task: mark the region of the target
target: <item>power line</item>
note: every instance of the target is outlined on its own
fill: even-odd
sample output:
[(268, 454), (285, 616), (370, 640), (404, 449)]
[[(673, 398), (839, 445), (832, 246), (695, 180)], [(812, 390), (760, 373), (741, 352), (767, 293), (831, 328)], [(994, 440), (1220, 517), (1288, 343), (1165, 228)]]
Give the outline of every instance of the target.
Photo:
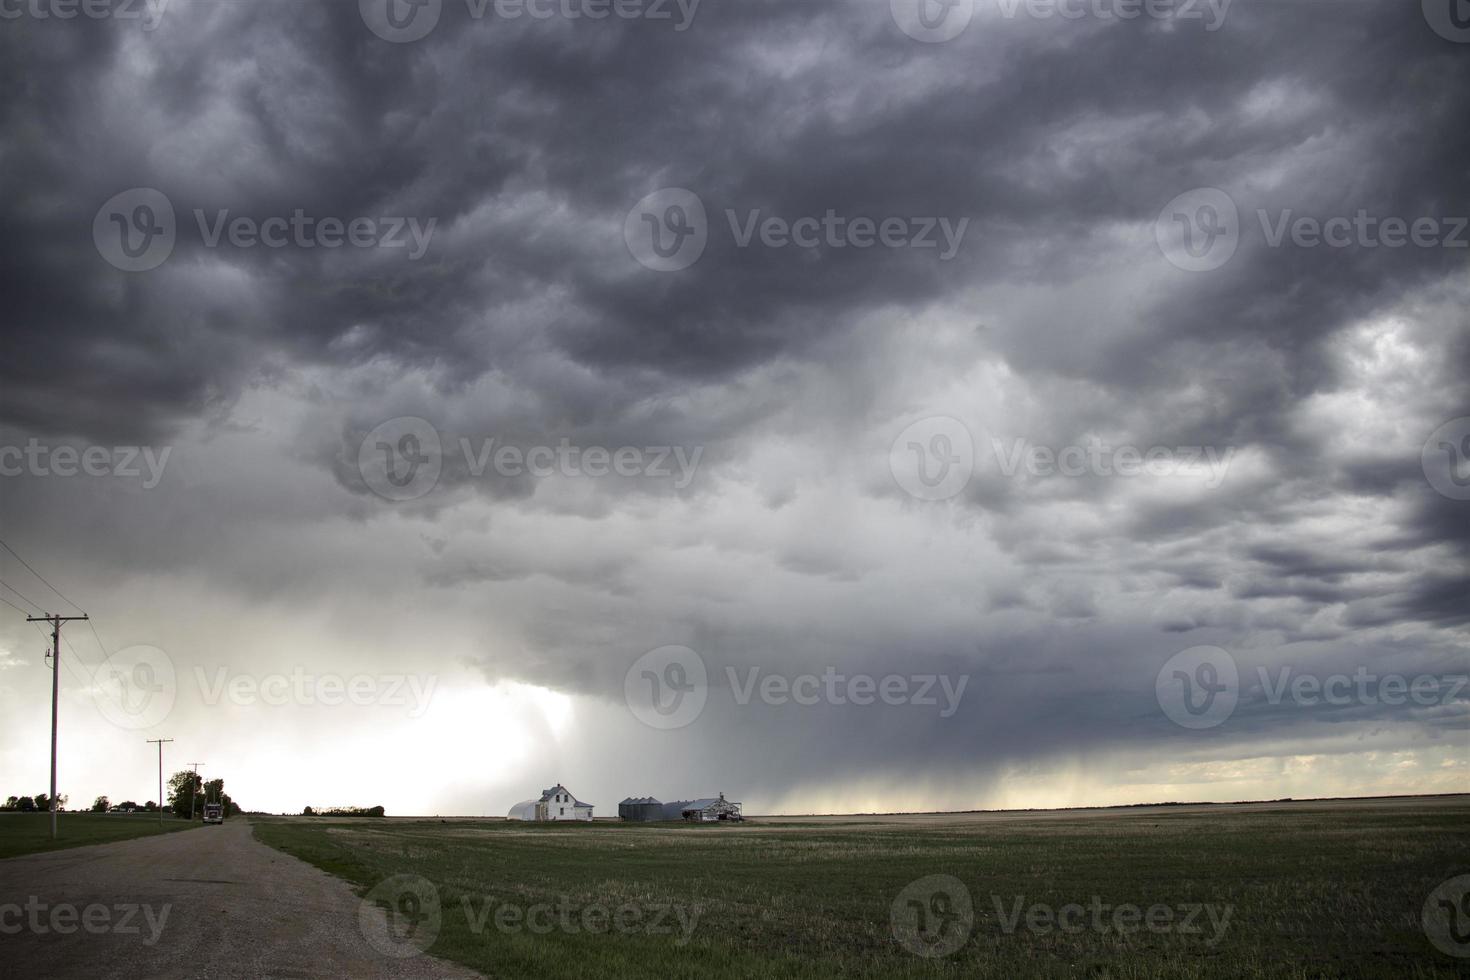
[(1, 596), (0, 597), (0, 603), (3, 603), (21, 613), (28, 616), (31, 614), (30, 611), (23, 609)]
[(43, 584), (79, 612), (84, 612), (81, 607), (72, 601), (42, 576), (4, 541), (0, 539), (0, 545), (13, 556)]
[(0, 579), (0, 587), (3, 587), (11, 592), (33, 607), (38, 611), (44, 611), (43, 607), (4, 581)]
[(104, 659), (105, 660), (111, 657), (111, 655), (103, 641), (93, 621), (90, 617), (87, 621), (92, 630), (94, 637), (98, 643)]
[[(80, 607), (57, 589), (43, 577), (7, 544), (1, 539), (0, 544), (48, 588), (78, 611), (82, 611)], [(37, 610), (44, 613), (44, 607), (1, 579), (0, 584)], [(110, 655), (90, 617), (85, 619), (92, 631), (99, 645), (103, 660), (107, 659)], [(90, 671), (95, 673), (94, 669), (72, 646), (66, 638), (62, 640), (75, 657)], [(73, 671), (84, 684), (90, 684), (91, 681)], [(7, 601), (7, 604), (30, 616), (29, 612), (22, 610)]]

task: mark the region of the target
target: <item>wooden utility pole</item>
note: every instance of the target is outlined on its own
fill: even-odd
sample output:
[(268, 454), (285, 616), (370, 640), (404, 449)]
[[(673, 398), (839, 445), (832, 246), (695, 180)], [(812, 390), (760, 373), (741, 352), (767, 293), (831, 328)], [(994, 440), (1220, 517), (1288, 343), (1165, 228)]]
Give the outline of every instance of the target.
[(191, 784), (191, 802), (190, 817), (191, 823), (194, 818), (195, 812), (195, 802), (196, 792), (199, 785), (198, 772), (198, 767), (206, 763), (198, 762), (189, 763), (194, 774), (194, 778)]
[(59, 647), (61, 627), (64, 622), (84, 620), (88, 619), (87, 615), (75, 616), (46, 615), (41, 617), (27, 616), (27, 622), (48, 622), (52, 627), (52, 664), (53, 674), (52, 697), (50, 788), (50, 818), (52, 839), (58, 838), (57, 815), (58, 808), (57, 795), (57, 761), (59, 682)]
[(163, 823), (164, 797), (163, 793), (162, 762), (162, 747), (164, 743), (175, 741), (172, 739), (165, 739), (161, 738), (154, 740), (145, 740), (151, 744), (155, 743), (158, 744), (158, 803), (159, 823), (161, 828)]

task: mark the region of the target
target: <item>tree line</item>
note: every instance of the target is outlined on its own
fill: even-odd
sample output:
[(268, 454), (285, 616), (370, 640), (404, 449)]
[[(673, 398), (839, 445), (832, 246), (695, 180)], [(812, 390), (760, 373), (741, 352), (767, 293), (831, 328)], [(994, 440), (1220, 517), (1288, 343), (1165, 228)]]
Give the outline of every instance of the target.
[[(168, 782), (166, 811), (181, 819), (202, 818), (204, 803), (221, 803), (226, 817), (240, 815), (241, 809), (225, 791), (223, 778), (204, 780), (193, 770), (183, 770), (174, 774)], [(113, 803), (107, 795), (97, 796), (88, 811), (95, 813), (122, 812), (156, 813), (159, 807), (156, 801), (150, 800), (141, 805), (132, 800)], [(32, 796), (9, 796), (0, 807), (0, 811), (29, 812), (49, 812), (51, 800), (48, 794), (42, 793)], [(57, 810), (64, 810), (68, 799), (67, 795), (58, 793)]]

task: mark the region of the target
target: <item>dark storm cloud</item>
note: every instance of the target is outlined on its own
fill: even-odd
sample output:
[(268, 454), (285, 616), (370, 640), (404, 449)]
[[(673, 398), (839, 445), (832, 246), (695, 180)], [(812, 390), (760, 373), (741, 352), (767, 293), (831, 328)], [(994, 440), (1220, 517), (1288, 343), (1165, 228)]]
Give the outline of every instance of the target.
[[(7, 436), (179, 442), (180, 473), (157, 494), (108, 502), (112, 539), (59, 546), (100, 573), (183, 568), (247, 600), (327, 601), (335, 589), (476, 602), (463, 627), (485, 672), (617, 702), (626, 667), (644, 649), (687, 642), (717, 667), (896, 669), (974, 676), (969, 702), (950, 720), (903, 713), (715, 708), (692, 732), (733, 774), (773, 786), (906, 768), (1037, 766), (1080, 747), (1185, 742), (1154, 703), (1155, 672), (1185, 644), (1252, 646), (1241, 660), (1312, 657), (1345, 668), (1395, 656), (1435, 667), (1463, 636), (1470, 539), (1464, 504), (1427, 489), (1418, 448), (1436, 424), (1463, 413), (1469, 354), (1461, 249), (1272, 246), (1268, 227), (1283, 215), (1453, 218), (1470, 212), (1470, 48), (1436, 36), (1413, 3), (1236, 2), (1224, 26), (1003, 18), (988, 0), (959, 39), (928, 46), (903, 35), (883, 3), (703, 3), (688, 31), (657, 23), (475, 20), (454, 0), (426, 39), (394, 45), (367, 30), (355, 1), (173, 2), (156, 32), (108, 21), (0, 21), (3, 348), (0, 415)], [(1109, 441), (1237, 451), (1225, 481), (1209, 491), (1101, 476), (1027, 478), (982, 465), (937, 532), (882, 467), (888, 441), (916, 411), (964, 414), (982, 455), (1016, 435), (1050, 446)], [(647, 481), (608, 481), (566, 493), (528, 476), (479, 475), (448, 457), (436, 491), (389, 514), (358, 467), (358, 446), (380, 421), (409, 414), (430, 420), (447, 446), (492, 434), (505, 443), (700, 447), (706, 462), (687, 492)], [(959, 249), (739, 247), (729, 223), (760, 216), (968, 219)], [(194, 212), (256, 221), (292, 215), (433, 222), (417, 258), (406, 249), (207, 246)], [(1240, 249), (1221, 269), (1195, 274), (1172, 267), (1152, 242), (1155, 217), (1171, 197), (1204, 185), (1224, 188), (1240, 209)], [(623, 240), (623, 219), (644, 195), (669, 186), (693, 190), (709, 214), (709, 247), (691, 267), (667, 274), (639, 266)], [(131, 274), (108, 265), (91, 239), (99, 206), (135, 186), (163, 191), (178, 216), (178, 244), (160, 268)], [(1236, 722), (1211, 744), (1284, 742), (1305, 716), (1247, 698)], [(57, 534), (85, 497), (0, 486), (10, 516)], [(1350, 634), (1398, 625), (1422, 645), (1402, 652)], [(262, 431), (274, 454), (233, 458), (223, 447)], [(1397, 317), (1411, 323), (1393, 342), (1354, 333)], [(1332, 718), (1371, 725), (1394, 714), (1363, 706)], [(1391, 364), (1394, 344), (1426, 353), (1407, 369)], [(980, 407), (943, 409), (952, 388)]]
[[(1312, 138), (1338, 138), (1345, 158), (1243, 205), (1311, 208), (1351, 202), (1385, 214), (1448, 214), (1466, 203), (1462, 193), (1466, 62), (1413, 12), (1383, 5), (1240, 4), (1222, 31), (982, 20), (950, 46), (920, 47), (897, 31), (881, 5), (712, 5), (682, 34), (650, 24), (471, 21), (458, 3), (425, 41), (393, 46), (368, 33), (353, 3), (181, 4), (152, 35), (107, 22), (6, 24), (7, 88), (36, 95), (8, 102), (7, 185), (33, 191), (10, 199), (3, 218), (12, 256), (5, 285), (12, 304), (6, 411), (31, 425), (114, 426), (119, 401), (140, 424), (195, 413), (244, 384), (260, 351), (329, 362), (387, 356), (465, 379), (517, 356), (483, 343), (485, 337), (551, 345), (598, 371), (652, 370), (666, 388), (810, 350), (810, 342), (874, 308), (921, 308), (986, 282), (1044, 280), (1088, 266), (1100, 224), (1150, 221), (1164, 192), (1224, 180), (1232, 168), (1287, 157)], [(1456, 258), (1449, 254), (1250, 250), (1215, 277), (1184, 283), (1133, 311), (1143, 326), (1120, 337), (1106, 312), (1099, 323), (1019, 323), (1000, 327), (997, 348), (1017, 366), (1138, 389), (1176, 386), (1213, 349), (1253, 337), (1287, 358), (1277, 391), (1246, 391), (1211, 428), (1273, 439), (1269, 413), (1323, 381), (1312, 344), (1350, 311), (1385, 303)], [(414, 215), (438, 220), (438, 237), (419, 264), (340, 252), (200, 249), (193, 209), (262, 219), (301, 208), (316, 216)], [(918, 250), (784, 252), (733, 247), (724, 208), (778, 215), (942, 215), (973, 219), (963, 251), (947, 265)], [(223, 263), (247, 277), (240, 292), (178, 298), (182, 275), (126, 276), (97, 261), (87, 234), (95, 208), (118, 189), (163, 184), (182, 220), (175, 266)], [(702, 261), (678, 276), (659, 276), (628, 263), (617, 222), (644, 191), (676, 183), (699, 192), (711, 214), (712, 244)], [(98, 379), (90, 398), (51, 405), (38, 378), (64, 347)], [(1242, 108), (1254, 85), (1311, 101), (1310, 120)], [(1088, 136), (1112, 123), (1128, 136), (1097, 153)]]

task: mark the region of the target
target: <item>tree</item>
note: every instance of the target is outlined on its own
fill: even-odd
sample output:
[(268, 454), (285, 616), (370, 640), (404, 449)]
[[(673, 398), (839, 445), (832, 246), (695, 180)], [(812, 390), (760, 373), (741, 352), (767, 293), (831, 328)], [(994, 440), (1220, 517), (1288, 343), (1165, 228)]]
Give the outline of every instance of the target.
[(302, 815), (305, 816), (315, 816), (315, 812), (311, 806), (308, 805), (303, 808)]
[(49, 812), (50, 808), (50, 799), (47, 793), (39, 793), (33, 798), (35, 810), (43, 812)]
[(7, 811), (13, 811), (18, 809), (19, 805), (19, 801), (17, 797), (12, 795), (6, 801), (3, 805), (0, 805), (0, 810)]
[(154, 801), (150, 800), (145, 804), (144, 808), (146, 812), (156, 812), (158, 809), (158, 804)]
[(122, 811), (133, 811), (139, 808), (135, 801), (127, 800), (112, 806), (113, 812)]
[(17, 803), (17, 810), (24, 812), (34, 812), (38, 809), (34, 799), (28, 796), (23, 796), (18, 798)]
[(200, 787), (200, 778), (197, 773), (191, 770), (181, 770), (170, 777), (167, 787), (168, 807), (175, 815), (187, 819), (190, 815), (192, 802)]
[(97, 797), (91, 807), (91, 812), (107, 812), (110, 807), (110, 802), (107, 796), (103, 795)]

